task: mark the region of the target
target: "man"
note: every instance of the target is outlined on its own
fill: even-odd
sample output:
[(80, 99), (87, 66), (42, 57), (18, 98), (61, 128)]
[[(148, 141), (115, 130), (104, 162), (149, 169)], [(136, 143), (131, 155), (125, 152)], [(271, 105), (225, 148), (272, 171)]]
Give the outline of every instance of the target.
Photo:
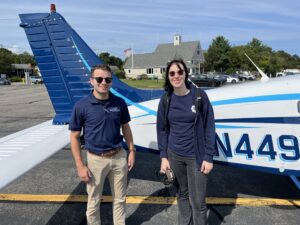
[[(101, 225), (100, 214), (100, 204), (105, 178), (108, 177), (110, 184), (113, 197), (113, 215), (114, 225), (125, 225), (125, 209), (127, 178), (127, 173), (134, 167), (135, 151), (131, 130), (129, 125), (130, 117), (125, 101), (109, 92), (112, 82), (111, 68), (106, 65), (97, 65), (92, 68), (91, 73), (90, 82), (93, 87), (93, 92), (88, 96), (80, 100), (75, 104), (69, 126), (72, 152), (77, 169), (78, 175), (82, 181), (87, 183), (88, 200), (86, 213), (87, 217), (87, 221), (89, 225)], [(82, 159), (80, 145), (80, 136), (82, 129), (85, 143), (85, 148), (87, 151), (87, 165), (85, 165)], [(122, 147), (122, 137), (120, 133), (120, 128), (129, 149), (128, 163), (126, 159), (126, 152)]]

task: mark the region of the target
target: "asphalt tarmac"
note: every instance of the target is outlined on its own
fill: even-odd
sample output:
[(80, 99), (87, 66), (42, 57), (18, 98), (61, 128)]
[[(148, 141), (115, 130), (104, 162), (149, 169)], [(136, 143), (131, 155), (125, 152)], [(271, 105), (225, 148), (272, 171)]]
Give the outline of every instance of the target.
[[(69, 146), (66, 146), (51, 157), (0, 191), (0, 225), (60, 225), (85, 225), (86, 196), (85, 185), (81, 183), (77, 175)], [(233, 225), (255, 224), (260, 225), (300, 225), (300, 192), (289, 178), (281, 176), (237, 168), (215, 165), (214, 169), (210, 176), (208, 184), (208, 223), (214, 225), (224, 224)], [(149, 224), (170, 225), (177, 224), (177, 205), (174, 201), (175, 194), (172, 187), (166, 187), (157, 179), (156, 172), (161, 164), (158, 155), (146, 153), (137, 153), (136, 164), (128, 179), (128, 199), (126, 224), (130, 225)], [(20, 84), (14, 84), (10, 86), (0, 86), (0, 137), (13, 133), (51, 119), (54, 113), (44, 85), (35, 85), (27, 86)], [(101, 204), (102, 225), (112, 224), (112, 205), (109, 199), (110, 193), (109, 184), (106, 182), (103, 195), (109, 200)], [(58, 200), (63, 195), (68, 195), (67, 200)]]

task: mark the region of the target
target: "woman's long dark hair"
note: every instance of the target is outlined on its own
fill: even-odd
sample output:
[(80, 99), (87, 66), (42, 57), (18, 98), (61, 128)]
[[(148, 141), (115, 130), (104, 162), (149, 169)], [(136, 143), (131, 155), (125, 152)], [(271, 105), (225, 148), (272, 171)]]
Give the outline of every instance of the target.
[(186, 65), (182, 59), (175, 59), (173, 60), (167, 64), (165, 78), (164, 85), (164, 89), (167, 93), (171, 94), (173, 91), (173, 87), (170, 82), (169, 79), (169, 75), (170, 67), (175, 64), (180, 69), (181, 69), (180, 65), (182, 65), (184, 69), (185, 75), (185, 84), (188, 89), (190, 89), (190, 84), (188, 80), (188, 70)]

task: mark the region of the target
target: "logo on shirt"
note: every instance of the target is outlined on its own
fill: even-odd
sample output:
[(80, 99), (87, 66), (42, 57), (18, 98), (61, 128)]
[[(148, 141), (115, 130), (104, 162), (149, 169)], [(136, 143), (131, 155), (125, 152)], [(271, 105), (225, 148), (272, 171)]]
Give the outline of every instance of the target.
[(194, 113), (196, 113), (195, 106), (196, 105), (192, 105), (191, 107), (191, 111)]
[(107, 111), (112, 112), (119, 112), (120, 110), (120, 108), (118, 107), (112, 107), (107, 109), (109, 110)]

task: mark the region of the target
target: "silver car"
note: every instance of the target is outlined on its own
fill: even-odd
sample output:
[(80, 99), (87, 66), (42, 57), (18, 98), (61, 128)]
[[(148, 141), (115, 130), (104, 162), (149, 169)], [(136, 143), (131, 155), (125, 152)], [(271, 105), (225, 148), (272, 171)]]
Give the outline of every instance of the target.
[(0, 85), (10, 85), (11, 83), (8, 79), (4, 78), (0, 78)]

